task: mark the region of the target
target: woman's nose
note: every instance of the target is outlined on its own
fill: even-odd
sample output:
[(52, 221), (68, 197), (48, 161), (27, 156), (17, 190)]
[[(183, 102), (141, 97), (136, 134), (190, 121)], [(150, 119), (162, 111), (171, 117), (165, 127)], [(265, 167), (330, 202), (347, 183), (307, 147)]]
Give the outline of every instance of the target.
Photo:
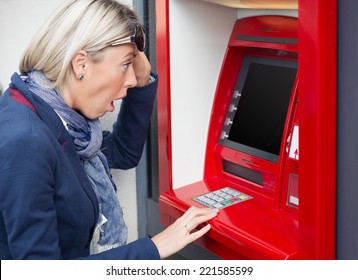
[(130, 72), (128, 78), (126, 82), (126, 86), (127, 88), (134, 87), (137, 85), (137, 80), (133, 66), (131, 66), (129, 70), (130, 70)]

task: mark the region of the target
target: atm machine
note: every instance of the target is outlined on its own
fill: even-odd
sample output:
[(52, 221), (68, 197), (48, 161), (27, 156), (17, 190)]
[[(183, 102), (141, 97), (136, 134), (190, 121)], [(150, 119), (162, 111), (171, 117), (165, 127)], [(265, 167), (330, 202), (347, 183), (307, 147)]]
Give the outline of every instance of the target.
[(294, 258), (297, 251), (297, 210), (299, 205), (298, 188), (298, 165), (299, 161), (297, 116), (296, 111), (298, 102), (297, 85), (297, 19), (280, 16), (257, 16), (237, 20), (230, 38), (216, 90), (207, 140), (205, 165), (203, 180), (162, 194), (160, 198), (160, 207), (164, 223), (169, 224), (172, 218), (180, 215), (192, 205), (199, 207), (205, 206), (220, 209), (218, 217), (212, 222), (212, 228), (208, 236), (218, 245), (212, 246), (211, 251), (222, 257), (260, 259), (281, 259)]
[(299, 227), (300, 217), (300, 194), (308, 192), (299, 190), (300, 174), (300, 158), (299, 141), (301, 104), (299, 90), (298, 59), (298, 37), (299, 23), (297, 18), (288, 16), (260, 15), (237, 19), (230, 35), (217, 83), (212, 106), (206, 144), (204, 170), (202, 179), (177, 188), (162, 188), (159, 200), (159, 206), (162, 224), (168, 226), (191, 206), (216, 208), (220, 209), (218, 216), (209, 222), (212, 227), (208, 234), (196, 243), (223, 259), (291, 259), (312, 258), (308, 255), (302, 255), (302, 230), (306, 230), (305, 226)]

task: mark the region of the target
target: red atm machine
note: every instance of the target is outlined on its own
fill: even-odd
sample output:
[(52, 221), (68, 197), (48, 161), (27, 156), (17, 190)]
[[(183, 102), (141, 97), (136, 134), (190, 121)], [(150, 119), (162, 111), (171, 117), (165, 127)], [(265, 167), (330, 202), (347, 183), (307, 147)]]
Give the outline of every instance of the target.
[[(307, 234), (307, 228), (316, 226), (312, 224), (307, 227), (299, 223), (310, 219), (301, 217), (300, 201), (302, 193), (307, 194), (306, 190), (299, 190), (301, 160), (300, 162), (299, 137), (302, 111), (299, 92), (300, 82), (298, 72), (298, 35), (299, 23), (297, 18), (282, 16), (254, 16), (237, 20), (230, 36), (215, 92), (207, 138), (203, 180), (175, 189), (169, 187), (162, 187), (159, 202), (162, 223), (167, 226), (183, 214), (190, 206), (220, 208), (218, 216), (211, 221), (212, 228), (206, 236), (198, 240), (198, 244), (224, 259), (292, 259), (315, 258), (311, 255), (303, 253), (306, 249), (302, 242), (302, 236), (311, 237), (315, 234)], [(317, 258), (332, 258), (328, 254)], [(159, 117), (159, 134), (162, 125)], [(171, 168), (161, 165), (160, 168)]]

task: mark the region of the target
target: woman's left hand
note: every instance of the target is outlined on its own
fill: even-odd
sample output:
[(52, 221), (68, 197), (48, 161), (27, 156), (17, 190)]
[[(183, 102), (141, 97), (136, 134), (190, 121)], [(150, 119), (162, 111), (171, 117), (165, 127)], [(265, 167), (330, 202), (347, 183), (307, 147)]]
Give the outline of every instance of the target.
[(211, 226), (210, 224), (206, 224), (203, 228), (197, 229), (198, 226), (205, 223), (213, 218), (217, 215), (218, 211), (217, 209), (203, 208), (190, 207), (185, 213), (172, 224), (163, 231), (156, 235), (152, 239), (158, 250), (160, 257), (164, 259), (184, 248), (185, 246), (199, 238), (205, 234), (210, 230)]

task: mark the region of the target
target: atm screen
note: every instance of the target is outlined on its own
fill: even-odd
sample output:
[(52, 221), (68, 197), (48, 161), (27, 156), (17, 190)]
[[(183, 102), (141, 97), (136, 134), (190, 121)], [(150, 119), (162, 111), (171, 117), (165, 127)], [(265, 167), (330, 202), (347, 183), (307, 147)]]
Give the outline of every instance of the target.
[(295, 80), (297, 71), (297, 61), (273, 59), (258, 57), (248, 56), (245, 57), (236, 83), (231, 102), (227, 114), (223, 130), (225, 137), (221, 137), (221, 144), (242, 152), (272, 161), (277, 163), (289, 103)]

